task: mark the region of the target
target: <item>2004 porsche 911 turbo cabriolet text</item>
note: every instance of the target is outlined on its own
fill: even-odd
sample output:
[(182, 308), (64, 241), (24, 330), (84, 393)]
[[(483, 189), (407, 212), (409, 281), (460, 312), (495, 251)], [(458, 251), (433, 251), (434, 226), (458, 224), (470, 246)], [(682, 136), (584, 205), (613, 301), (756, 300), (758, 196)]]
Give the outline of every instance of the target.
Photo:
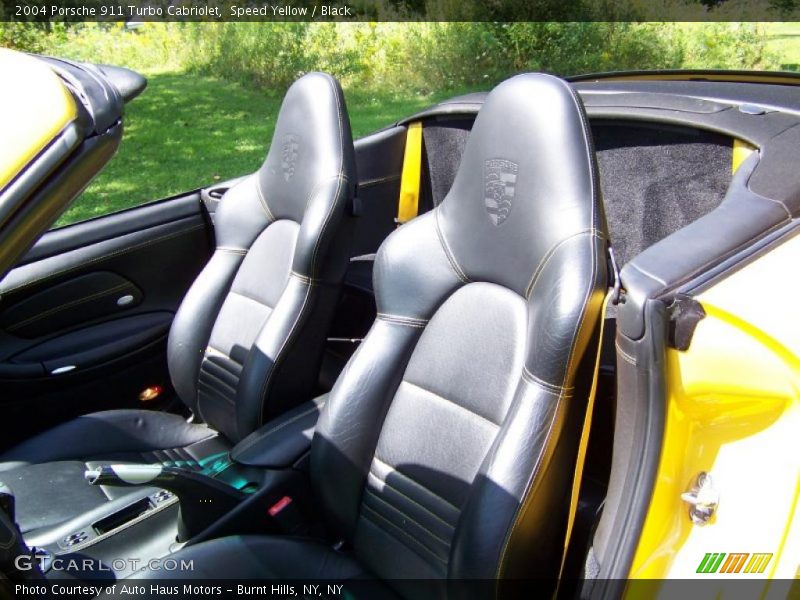
[(286, 92), (263, 165), (249, 176), (64, 227), (48, 228), (113, 155), (122, 137), (123, 106), (145, 90), (146, 80), (132, 70), (0, 51), (0, 411), (0, 566), (12, 595), (49, 586), (110, 594), (249, 594), (413, 598), (480, 598), (539, 595), (569, 598), (665, 597), (676, 590), (684, 597), (786, 597), (799, 567), (800, 521), (797, 510), (800, 415), (800, 235), (800, 77), (775, 73), (693, 72), (623, 73), (562, 79), (538, 73), (518, 74), (488, 92), (451, 98), (354, 141), (339, 82), (322, 72), (303, 75)]

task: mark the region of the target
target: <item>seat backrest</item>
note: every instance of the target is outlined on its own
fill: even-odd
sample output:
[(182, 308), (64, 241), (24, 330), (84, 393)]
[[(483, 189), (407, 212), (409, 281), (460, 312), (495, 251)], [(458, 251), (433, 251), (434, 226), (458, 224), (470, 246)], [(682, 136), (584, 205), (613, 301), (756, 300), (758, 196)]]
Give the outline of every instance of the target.
[(375, 260), (374, 280), (378, 317), (336, 384), (321, 415), (311, 450), (312, 481), (333, 532), (351, 544), (356, 556), (378, 575), (399, 586), (402, 579), (530, 577), (556, 576), (586, 392), (581, 375), (584, 354), (596, 329), (606, 285), (605, 226), (599, 203), (594, 156), (582, 105), (567, 83), (551, 76), (527, 73), (508, 80), (492, 91), (478, 115), (451, 191), (437, 208), (401, 227), (384, 242)]
[(316, 384), (323, 346), (349, 256), (349, 214), (356, 182), (354, 150), (348, 117), (341, 88), (335, 79), (323, 73), (310, 73), (291, 85), (282, 103), (269, 152), (261, 168), (229, 190), (219, 204), (215, 219), (216, 251), (189, 291), (175, 317), (169, 338), (168, 359), (173, 384), (179, 396), (202, 419), (235, 443), (267, 420), (311, 396)]

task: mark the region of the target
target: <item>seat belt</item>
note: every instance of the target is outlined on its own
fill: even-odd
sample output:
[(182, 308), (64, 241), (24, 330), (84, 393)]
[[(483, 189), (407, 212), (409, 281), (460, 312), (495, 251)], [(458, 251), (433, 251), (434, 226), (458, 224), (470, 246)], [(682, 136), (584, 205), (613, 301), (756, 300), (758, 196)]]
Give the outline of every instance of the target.
[(403, 166), (401, 180), (397, 216), (395, 221), (399, 226), (418, 216), (419, 206), (419, 198), (421, 174), (422, 146), (422, 125), (419, 121), (408, 124)]
[(614, 278), (613, 285), (606, 295), (601, 308), (596, 357), (589, 396), (588, 400), (580, 439), (575, 471), (570, 500), (570, 504), (566, 535), (559, 576), (559, 580), (563, 577), (563, 573), (575, 520), (581, 485), (593, 414), (599, 375), (599, 369), (603, 344), (604, 326), (609, 302), (616, 305), (620, 300), (621, 288), (619, 270), (613, 250), (609, 245), (607, 250), (610, 275)]

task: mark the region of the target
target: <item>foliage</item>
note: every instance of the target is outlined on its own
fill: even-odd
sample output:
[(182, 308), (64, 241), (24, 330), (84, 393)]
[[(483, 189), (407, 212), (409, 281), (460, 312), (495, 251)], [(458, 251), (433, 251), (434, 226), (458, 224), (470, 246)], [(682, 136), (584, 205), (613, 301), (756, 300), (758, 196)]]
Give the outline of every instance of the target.
[[(280, 104), (280, 98), (220, 79), (189, 74), (160, 73), (150, 75), (146, 91), (126, 108), (125, 131), (120, 149), (112, 161), (57, 223), (63, 225), (101, 215), (252, 172), (258, 168), (266, 154)], [(346, 97), (354, 136), (363, 135), (405, 115), (411, 114), (444, 97), (411, 95), (398, 99), (386, 94), (363, 94), (347, 92)]]
[[(117, 63), (150, 73), (181, 70), (235, 81), (279, 94), (301, 74), (315, 69), (332, 73), (349, 89), (424, 93), (456, 87), (485, 88), (514, 73), (525, 70), (540, 70), (562, 75), (625, 69), (681, 68), (774, 69), (782, 62), (771, 47), (764, 27), (754, 23), (554, 22), (498, 22), (246, 23), (145, 23), (133, 31), (118, 24), (75, 24), (50, 31), (35, 26), (13, 23), (0, 25), (0, 44), (91, 61)], [(740, 0), (732, 0), (714, 11), (744, 10)], [(697, 4), (693, 10), (708, 10)], [(429, 0), (441, 4), (451, 0)]]
[[(779, 54), (773, 35), (775, 25), (746, 23), (668, 23), (611, 21), (607, 22), (509, 22), (213, 23), (145, 23), (133, 30), (118, 24), (77, 23), (69, 24), (0, 23), (0, 45), (89, 61), (124, 65), (146, 73), (150, 83), (144, 95), (126, 108), (126, 132), (119, 154), (58, 223), (73, 222), (253, 171), (263, 159), (283, 92), (299, 75), (312, 70), (327, 71), (343, 81), (355, 135), (362, 135), (461, 90), (488, 89), (507, 76), (522, 71), (545, 71), (561, 75), (625, 69), (684, 68), (772, 69), (780, 66), (798, 68), (800, 50), (788, 58)], [(425, 6), (427, 10), (468, 10), (456, 0), (399, 0), (396, 6)], [(698, 4), (690, 9), (721, 11), (746, 10), (743, 0), (728, 0), (709, 9)], [(781, 40), (798, 34), (797, 27), (779, 31)], [(550, 0), (533, 0), (556, 11), (562, 6)], [(614, 4), (608, 0), (608, 14), (618, 18)], [(482, 3), (483, 10), (496, 10), (496, 3)], [(595, 9), (606, 0), (593, 0)]]

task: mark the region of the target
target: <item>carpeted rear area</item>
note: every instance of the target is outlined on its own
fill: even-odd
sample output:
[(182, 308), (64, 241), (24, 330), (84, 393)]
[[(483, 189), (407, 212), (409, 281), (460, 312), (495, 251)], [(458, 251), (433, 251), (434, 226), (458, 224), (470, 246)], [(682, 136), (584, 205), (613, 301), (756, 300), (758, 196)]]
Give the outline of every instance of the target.
[(625, 125), (593, 126), (593, 130), (605, 210), (613, 246), (620, 266), (650, 246), (710, 212), (721, 203), (731, 179), (732, 139), (714, 133), (687, 129), (670, 129)]
[[(721, 203), (731, 178), (732, 140), (726, 136), (699, 130), (658, 125), (652, 126), (639, 123), (613, 123), (592, 125), (607, 221), (618, 262), (622, 265), (650, 246), (708, 213)], [(473, 121), (462, 118), (448, 118), (426, 125), (424, 132), (425, 158), (421, 212), (438, 205), (450, 189)]]

